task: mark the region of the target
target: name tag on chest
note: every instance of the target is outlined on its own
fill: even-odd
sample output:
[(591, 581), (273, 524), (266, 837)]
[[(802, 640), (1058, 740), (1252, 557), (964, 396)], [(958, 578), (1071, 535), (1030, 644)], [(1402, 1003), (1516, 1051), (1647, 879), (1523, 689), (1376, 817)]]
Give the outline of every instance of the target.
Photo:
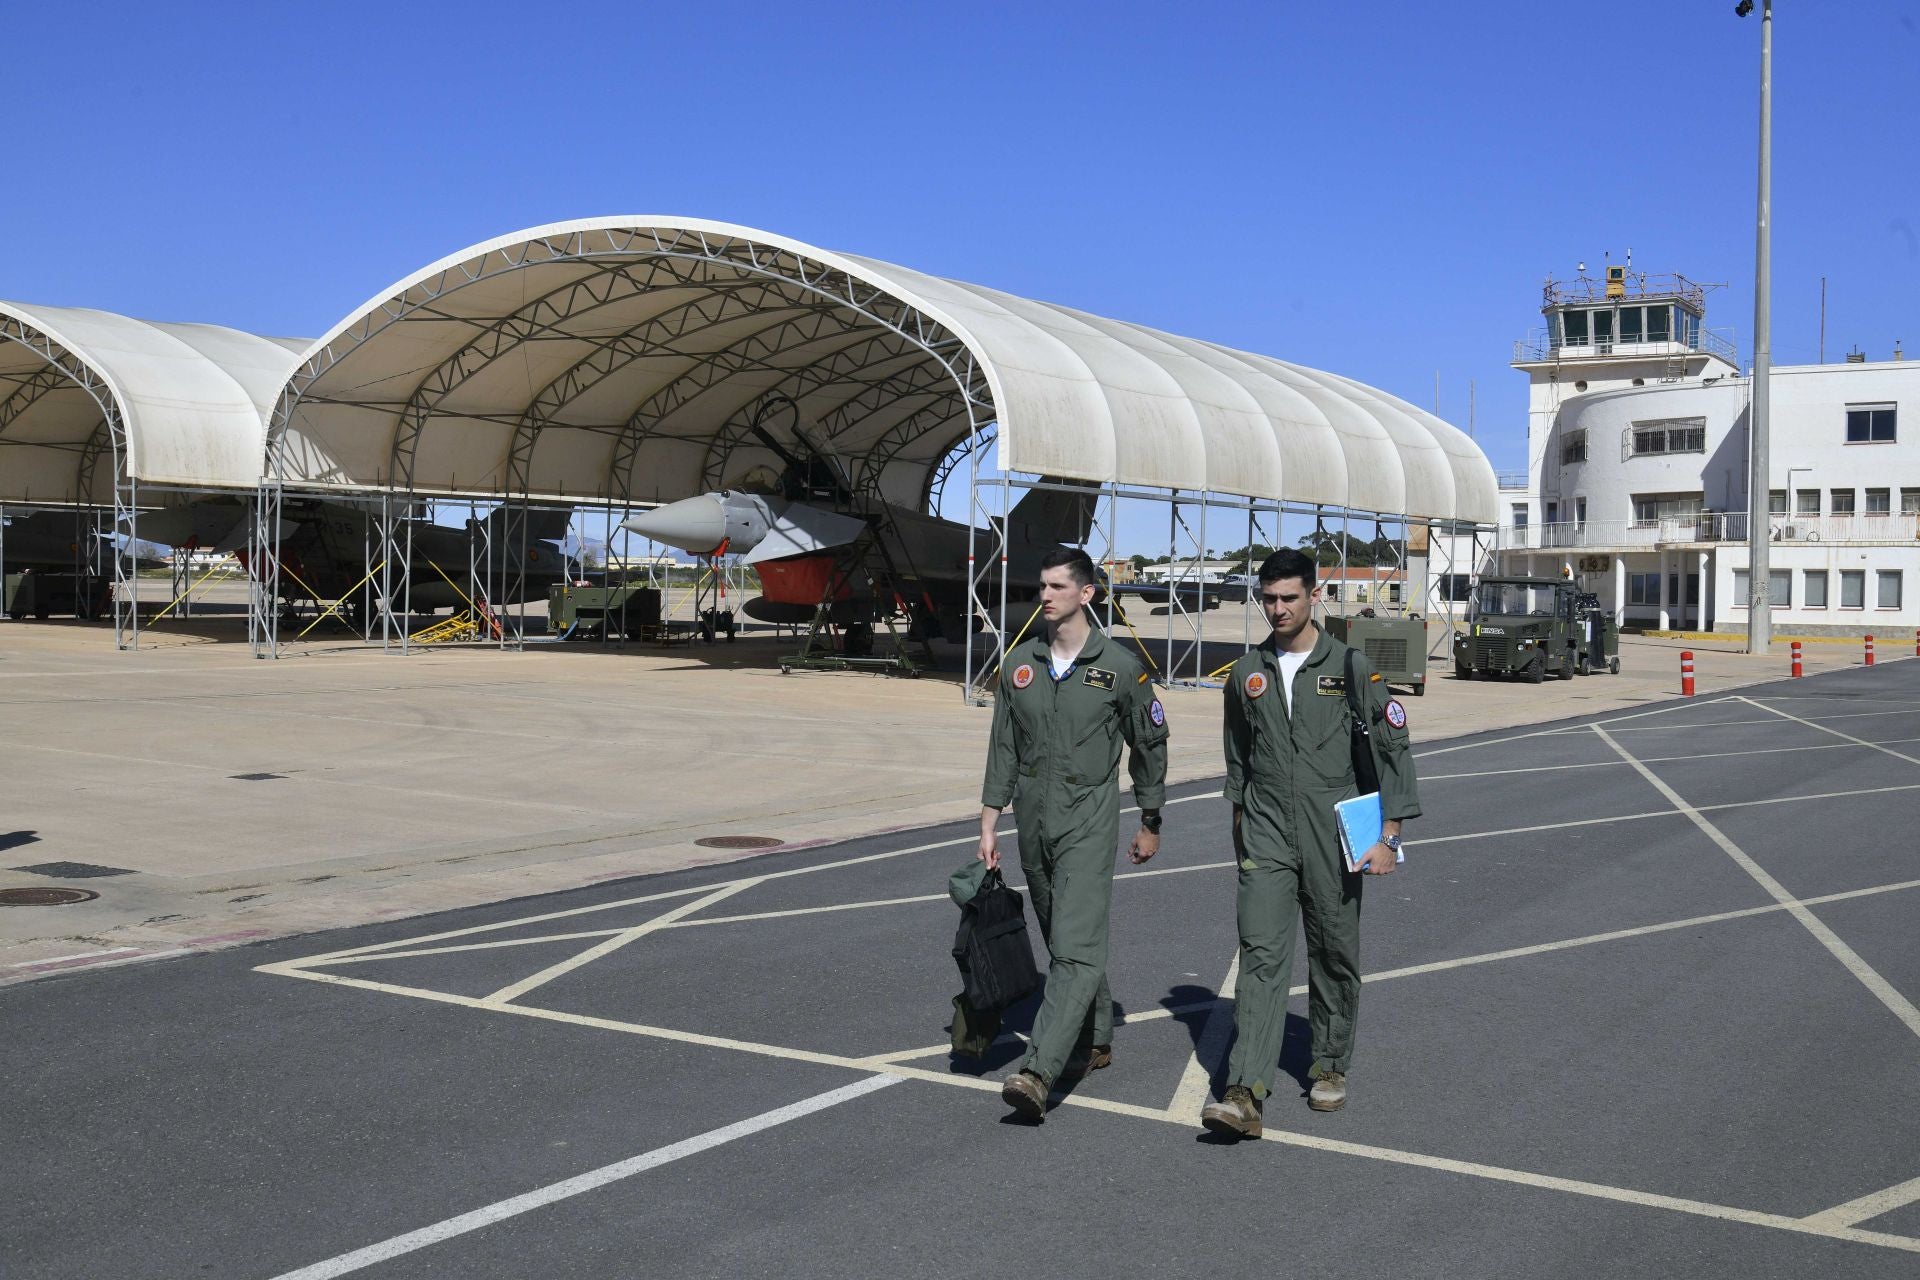
[(1116, 676), (1114, 672), (1097, 668), (1087, 668), (1082, 681), (1092, 687), (1104, 690), (1114, 690), (1116, 683)]
[(1344, 676), (1319, 676), (1317, 680), (1316, 693), (1322, 696), (1344, 696), (1346, 691), (1346, 681)]

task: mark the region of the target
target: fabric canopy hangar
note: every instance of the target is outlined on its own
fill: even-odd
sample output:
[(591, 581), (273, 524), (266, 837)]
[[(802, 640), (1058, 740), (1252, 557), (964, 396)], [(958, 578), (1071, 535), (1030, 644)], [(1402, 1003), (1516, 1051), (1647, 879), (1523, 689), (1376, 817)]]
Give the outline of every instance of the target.
[(39, 306), (0, 301), (0, 503), (115, 506), (115, 484), (137, 483), (190, 488), (254, 489), (261, 480), (267, 419), (286, 379), (310, 343), (300, 339), (269, 339), (215, 325), (150, 322), (90, 309)]
[(1465, 434), (1429, 413), (1350, 379), (727, 224), (678, 218), (632, 217), (563, 222), (501, 237), (453, 254), (383, 291), (313, 344), (281, 392), (271, 428), (269, 472), (287, 486), (631, 504), (756, 483), (781, 463), (749, 430), (772, 396), (793, 400), (799, 413), (773, 422), (774, 433), (803, 424), (815, 442), (846, 459), (859, 485), (897, 503), (924, 505), (944, 459), (991, 424), (1005, 470), (1069, 479), (1325, 505), (1423, 519), (1492, 523), (1497, 489), (1489, 461)]

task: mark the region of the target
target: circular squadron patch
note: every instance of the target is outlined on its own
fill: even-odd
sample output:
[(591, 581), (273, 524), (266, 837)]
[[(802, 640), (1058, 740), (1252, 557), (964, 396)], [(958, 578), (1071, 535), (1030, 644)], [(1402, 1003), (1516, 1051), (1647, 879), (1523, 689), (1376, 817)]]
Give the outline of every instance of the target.
[(1166, 718), (1163, 706), (1159, 700), (1155, 699), (1150, 706), (1149, 718), (1156, 727), (1165, 726)]
[(1013, 684), (1016, 689), (1024, 689), (1032, 683), (1034, 676), (1034, 668), (1029, 664), (1020, 664), (1013, 673)]
[(1264, 694), (1267, 690), (1269, 682), (1268, 677), (1262, 672), (1256, 671), (1247, 676), (1244, 683), (1245, 692), (1248, 697), (1256, 699)]
[(1385, 718), (1389, 725), (1396, 729), (1404, 729), (1407, 724), (1407, 716), (1404, 706), (1396, 699), (1389, 699), (1384, 710)]

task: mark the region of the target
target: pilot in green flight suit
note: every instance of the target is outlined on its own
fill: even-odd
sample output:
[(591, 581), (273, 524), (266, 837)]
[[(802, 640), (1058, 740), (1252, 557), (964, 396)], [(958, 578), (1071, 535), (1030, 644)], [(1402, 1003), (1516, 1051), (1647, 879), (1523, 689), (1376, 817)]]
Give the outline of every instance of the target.
[(1346, 870), (1333, 805), (1356, 794), (1346, 682), (1347, 648), (1311, 623), (1311, 607), (1317, 593), (1313, 560), (1298, 551), (1283, 550), (1268, 558), (1259, 573), (1261, 600), (1274, 634), (1234, 664), (1226, 691), (1224, 735), (1227, 798), (1232, 807), (1238, 868), (1237, 910), (1240, 945), (1235, 1008), (1236, 1041), (1229, 1059), (1225, 1097), (1201, 1113), (1206, 1128), (1226, 1136), (1257, 1137), (1261, 1131), (1260, 1106), (1275, 1076), (1286, 1021), (1297, 913), (1303, 912), (1309, 964), (1309, 1017), (1314, 1059), (1309, 1107), (1326, 1112), (1344, 1106), (1360, 992), (1359, 925), (1363, 876), (1390, 874), (1398, 858), (1400, 822), (1420, 813), (1405, 711), (1361, 653), (1354, 656), (1354, 676), (1366, 716), (1382, 802), (1383, 839), (1366, 851), (1362, 872)]
[(1167, 759), (1166, 714), (1138, 661), (1090, 624), (1087, 611), (1095, 593), (1094, 565), (1084, 552), (1061, 549), (1042, 560), (1042, 606), (1048, 633), (1010, 648), (1002, 665), (983, 789), (979, 857), (994, 868), (1000, 863), (994, 824), (1008, 803), (1015, 804), (1021, 865), (1050, 960), (1045, 992), (1024, 1061), (1003, 1083), (1002, 1100), (1029, 1119), (1043, 1121), (1050, 1087), (1060, 1076), (1105, 1067), (1111, 1060), (1112, 1003), (1106, 975), (1110, 904), (1120, 805), (1115, 780), (1122, 741), (1130, 747), (1129, 771), (1143, 823), (1129, 850), (1132, 862), (1145, 862), (1157, 852)]

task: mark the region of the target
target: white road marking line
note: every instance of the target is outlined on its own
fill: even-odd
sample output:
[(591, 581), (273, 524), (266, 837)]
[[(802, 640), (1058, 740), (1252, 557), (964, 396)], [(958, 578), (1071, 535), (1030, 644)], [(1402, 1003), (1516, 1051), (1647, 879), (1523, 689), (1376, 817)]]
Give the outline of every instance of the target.
[[(1416, 760), (1463, 750), (1475, 749), (1545, 736), (1577, 732), (1587, 726), (1576, 725), (1551, 729), (1532, 731), (1495, 739), (1434, 748), (1413, 753)], [(1682, 703), (1607, 719), (1596, 723), (1613, 724), (1658, 715), (1669, 714), (1675, 711), (1716, 705), (1731, 699), (1722, 697), (1695, 704)]]
[(46, 964), (55, 964), (90, 958), (126, 953), (138, 949), (133, 947), (125, 946), (101, 950), (50, 957), (46, 957), (36, 960), (11, 963), (6, 967), (13, 968), (23, 968)]
[(581, 940), (614, 936), (622, 932), (620, 928), (605, 929), (501, 940), (486, 942), (396, 951), (388, 951), (330, 959), (311, 959), (297, 962), (308, 965), (320, 964), (335, 965), (356, 964), (392, 959), (412, 958), (510, 948), (541, 943)]
[(1786, 719), (1843, 739), (1850, 743), (1875, 750), (1909, 763), (1920, 764), (1920, 758), (1892, 750), (1886, 745), (1859, 738), (1828, 727), (1822, 724), (1768, 706), (1764, 703), (1752, 698), (1741, 698), (1744, 702)]
[[(1774, 722), (1764, 719), (1744, 719), (1683, 725), (1637, 726), (1616, 730), (1617, 733), (1647, 732), (1671, 732), (1677, 730), (1766, 725)], [(1843, 713), (1821, 718), (1831, 720), (1879, 717), (1890, 715), (1911, 715), (1910, 711), (1902, 709)], [(1751, 703), (1751, 699), (1741, 696), (1730, 696), (1719, 701), (1725, 702), (1738, 701)]]
[(552, 965), (492, 993), (485, 998), (485, 1004), (503, 1004), (609, 954), (683, 917), (757, 884), (758, 880), (749, 879), (733, 882), (691, 902), (685, 902), (654, 918), (624, 930), (565, 960)]
[[(1324, 1151), (1679, 1212), (1687, 1214), (1920, 1253), (1920, 1240), (1776, 1215), (1389, 1148), (1352, 1143), (1269, 1129), (1266, 1139)], [(356, 987), (471, 1008), (710, 1047), (732, 1049), (775, 1058), (821, 1063), (986, 1092), (999, 1091), (995, 1080), (769, 1045), (732, 1040), (515, 1004), (489, 1005), (473, 998), (285, 968), (279, 973), (318, 982)], [(1075, 1093), (1060, 1099), (1062, 1104), (1188, 1127), (1195, 1123), (1189, 1117)]]
[(1849, 1227), (1882, 1215), (1920, 1200), (1920, 1176), (1906, 1182), (1870, 1194), (1809, 1216), (1802, 1220), (1809, 1223), (1833, 1227)]
[(1196, 1122), (1200, 1108), (1207, 1103), (1211, 1091), (1211, 1064), (1221, 1060), (1234, 1029), (1234, 1003), (1241, 952), (1236, 948), (1208, 1015), (1167, 1109), (1168, 1114)]
[[(694, 895), (710, 891), (715, 885), (694, 886), (508, 920), (349, 948), (281, 963), (286, 964), (307, 964), (327, 962), (347, 957), (507, 929), (641, 904)], [(269, 970), (278, 966), (263, 966)]]
[(105, 959), (86, 964), (74, 964), (48, 961), (28, 962), (18, 967), (31, 971), (36, 968), (51, 968), (68, 967), (76, 971), (84, 969), (89, 972), (101, 968), (121, 966), (149, 961), (203, 953), (196, 947), (179, 947), (165, 950), (126, 955), (116, 959)]
[(903, 1082), (902, 1077), (880, 1074), (581, 1175), (534, 1190), (337, 1257), (283, 1274), (275, 1280), (331, 1280), (662, 1166), (695, 1155)]
[[(1647, 764), (1731, 758), (1751, 756), (1854, 749), (1856, 745), (1873, 745), (1868, 743), (1839, 743), (1721, 752), (1701, 753), (1670, 757), (1647, 757), (1642, 759)], [(1625, 768), (1624, 760), (1601, 761), (1447, 774), (1421, 775), (1419, 781), (1423, 783), (1439, 781), (1600, 768)], [(1920, 738), (1889, 739), (1887, 744), (1920, 742)]]
[(1920, 1037), (1920, 1010), (1904, 997), (1846, 943), (1707, 818), (1643, 764), (1630, 755), (1603, 729), (1594, 725), (1594, 731), (1637, 770), (1648, 783), (1656, 788), (1753, 878), (1771, 896), (1784, 907), (1877, 998), (1916, 1035)]
[[(874, 1055), (859, 1060), (862, 1064), (876, 1067), (907, 1062), (917, 1059), (951, 1052), (951, 1039), (935, 1045)], [(1008, 1031), (1000, 1034), (990, 1043), (989, 1048), (1005, 1043), (1028, 1044), (1028, 1037), (1016, 1031)]]

